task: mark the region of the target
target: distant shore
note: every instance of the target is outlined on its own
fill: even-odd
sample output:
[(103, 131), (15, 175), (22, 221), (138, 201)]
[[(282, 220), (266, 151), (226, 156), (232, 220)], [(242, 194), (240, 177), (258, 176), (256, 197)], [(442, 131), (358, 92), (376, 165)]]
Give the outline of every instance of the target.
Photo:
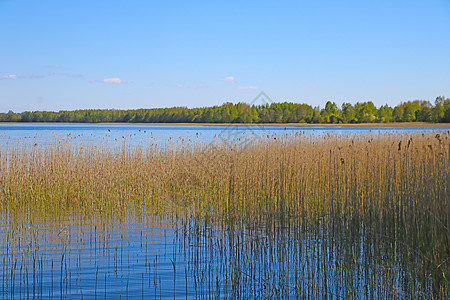
[(118, 122), (92, 123), (70, 122), (0, 122), (0, 124), (37, 124), (69, 125), (81, 125), (85, 124), (94, 125), (165, 125), (192, 126), (266, 126), (289, 127), (395, 127), (402, 128), (406, 127), (415, 128), (425, 127), (430, 128), (450, 128), (450, 123), (438, 123), (416, 122), (403, 122), (381, 123), (352, 123), (338, 124), (316, 123), (312, 124), (308, 123), (240, 123), (136, 123)]

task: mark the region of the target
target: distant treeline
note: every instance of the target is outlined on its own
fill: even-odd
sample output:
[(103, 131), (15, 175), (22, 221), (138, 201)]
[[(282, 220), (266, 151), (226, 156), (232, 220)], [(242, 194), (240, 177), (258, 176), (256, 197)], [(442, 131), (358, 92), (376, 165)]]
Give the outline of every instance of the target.
[(434, 105), (428, 101), (419, 100), (404, 102), (393, 108), (387, 105), (377, 108), (372, 101), (358, 102), (354, 105), (344, 102), (340, 108), (335, 102), (328, 101), (324, 108), (314, 107), (310, 105), (287, 102), (262, 105), (251, 105), (244, 103), (233, 104), (228, 102), (219, 106), (196, 108), (179, 107), (127, 110), (106, 109), (102, 110), (82, 110), (53, 112), (49, 111), (39, 111), (16, 113), (10, 111), (6, 113), (0, 113), (0, 122), (66, 122), (89, 123), (116, 122), (141, 123), (376, 123), (399, 122), (450, 122), (450, 99), (441, 96), (436, 98)]

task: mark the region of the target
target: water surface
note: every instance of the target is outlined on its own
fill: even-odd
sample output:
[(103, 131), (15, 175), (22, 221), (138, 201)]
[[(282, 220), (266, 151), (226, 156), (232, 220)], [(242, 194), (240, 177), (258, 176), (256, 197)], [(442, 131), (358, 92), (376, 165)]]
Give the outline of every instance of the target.
[(261, 136), (286, 133), (300, 133), (308, 135), (327, 134), (358, 134), (372, 132), (402, 132), (425, 131), (439, 131), (443, 128), (421, 127), (367, 127), (311, 126), (270, 126), (254, 125), (250, 126), (242, 125), (184, 125), (102, 124), (33, 124), (0, 123), (0, 144), (19, 142), (33, 145), (45, 144), (63, 140), (91, 142), (99, 144), (113, 145), (125, 141), (132, 144), (150, 145), (155, 144), (162, 146), (179, 144), (185, 141), (193, 141), (203, 143), (210, 143), (215, 139), (223, 141), (234, 141), (240, 139), (247, 141)]
[[(57, 216), (31, 217), (27, 215), (20, 216), (3, 213), (0, 224), (0, 245), (2, 268), (0, 297), (4, 299), (42, 298), (55, 299), (80, 299), (81, 295), (86, 299), (163, 298), (319, 298), (389, 298), (408, 297), (409, 293), (397, 287), (405, 287), (415, 290), (414, 282), (402, 281), (412, 273), (410, 257), (398, 258), (398, 249), (407, 243), (400, 239), (394, 243), (389, 239), (370, 236), (370, 228), (357, 227), (357, 232), (351, 232), (340, 225), (306, 218), (297, 212), (287, 215), (252, 215), (238, 219), (227, 216), (209, 215), (201, 211), (193, 211), (184, 214), (160, 215), (144, 207), (139, 213), (132, 209), (129, 214), (84, 214), (69, 212)], [(246, 143), (261, 137), (275, 138), (287, 134), (317, 135), (364, 134), (442, 131), (436, 128), (340, 127), (222, 126), (77, 124), (0, 124), (0, 148), (11, 145), (28, 146), (49, 146), (55, 143), (91, 143), (95, 145), (139, 145), (145, 147), (156, 146), (168, 149), (187, 143), (211, 144), (215, 142)]]

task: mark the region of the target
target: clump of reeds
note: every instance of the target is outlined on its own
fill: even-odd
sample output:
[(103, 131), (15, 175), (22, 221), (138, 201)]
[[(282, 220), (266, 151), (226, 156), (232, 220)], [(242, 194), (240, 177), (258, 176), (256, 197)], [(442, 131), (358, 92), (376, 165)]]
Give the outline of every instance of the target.
[(176, 147), (132, 147), (125, 143), (115, 148), (83, 144), (58, 144), (26, 148), (10, 146), (0, 149), (0, 191), (1, 207), (5, 216), (26, 215), (53, 217), (70, 212), (86, 216), (100, 214), (139, 213), (162, 215), (182, 213), (219, 216), (232, 223), (238, 220), (250, 227), (259, 222), (287, 224), (292, 217), (297, 220), (298, 230), (322, 230), (328, 233), (328, 237), (344, 248), (340, 255), (352, 257), (355, 248), (349, 245), (360, 242), (357, 237), (364, 240), (363, 252), (368, 264), (376, 263), (385, 273), (387, 286), (396, 287), (399, 272), (412, 279), (407, 285), (413, 294), (430, 289), (437, 295), (448, 293), (450, 217), (450, 138), (448, 132), (421, 132), (417, 133), (374, 133), (358, 135), (334, 135), (271, 134), (242, 145), (231, 142), (215, 143), (211, 145), (184, 143)]

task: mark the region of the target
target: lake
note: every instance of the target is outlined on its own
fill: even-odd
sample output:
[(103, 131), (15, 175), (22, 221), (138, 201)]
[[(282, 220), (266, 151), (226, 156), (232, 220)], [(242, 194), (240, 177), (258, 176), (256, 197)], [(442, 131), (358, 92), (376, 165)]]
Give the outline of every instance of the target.
[(258, 135), (280, 133), (285, 131), (292, 132), (302, 132), (306, 134), (313, 134), (328, 133), (332, 134), (365, 133), (373, 131), (380, 132), (399, 132), (422, 131), (433, 131), (445, 129), (446, 128), (420, 127), (350, 127), (328, 126), (292, 126), (232, 125), (216, 125), (212, 126), (204, 125), (165, 125), (101, 124), (46, 124), (26, 123), (20, 124), (0, 123), (0, 141), (4, 143), (9, 140), (17, 141), (19, 140), (24, 141), (29, 138), (32, 141), (40, 142), (68, 136), (98, 143), (116, 141), (122, 141), (126, 139), (135, 143), (148, 143), (149, 141), (164, 144), (169, 140), (190, 139), (198, 138), (202, 142), (210, 142), (214, 136), (219, 136), (224, 139), (238, 138), (244, 135), (249, 135), (253, 133)]
[(221, 141), (236, 141), (240, 139), (247, 142), (259, 136), (286, 133), (302, 133), (308, 135), (327, 134), (355, 134), (373, 132), (400, 132), (445, 130), (445, 128), (421, 127), (361, 127), (317, 126), (287, 126), (237, 125), (233, 124), (209, 126), (205, 125), (177, 125), (109, 124), (66, 124), (10, 123), (0, 123), (0, 143), (17, 142), (28, 144), (47, 144), (56, 141), (76, 141), (90, 142), (100, 145), (115, 145), (124, 141), (133, 144), (149, 145), (154, 144), (164, 147), (176, 145), (184, 141), (193, 141), (203, 143), (210, 143), (216, 138)]
[[(1, 297), (5, 299), (42, 298), (54, 299), (247, 298), (372, 298), (447, 297), (449, 292), (448, 233), (449, 192), (445, 187), (450, 181), (450, 152), (448, 128), (224, 126), (72, 124), (0, 124), (0, 157), (2, 210), (0, 250), (2, 254)], [(425, 241), (436, 246), (426, 249), (419, 245)]]

